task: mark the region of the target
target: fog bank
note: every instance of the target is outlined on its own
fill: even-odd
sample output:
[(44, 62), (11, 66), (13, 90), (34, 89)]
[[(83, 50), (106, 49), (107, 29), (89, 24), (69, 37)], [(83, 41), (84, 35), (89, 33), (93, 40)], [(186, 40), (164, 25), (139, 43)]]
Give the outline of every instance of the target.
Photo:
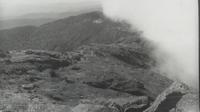
[(103, 0), (102, 3), (104, 13), (109, 17), (115, 20), (125, 20), (133, 26), (133, 28), (136, 28), (144, 32), (143, 36), (152, 42), (158, 48), (154, 51), (154, 55), (159, 62), (157, 69), (166, 74), (170, 78), (181, 81), (193, 87), (197, 88), (198, 86), (198, 26), (198, 0)]

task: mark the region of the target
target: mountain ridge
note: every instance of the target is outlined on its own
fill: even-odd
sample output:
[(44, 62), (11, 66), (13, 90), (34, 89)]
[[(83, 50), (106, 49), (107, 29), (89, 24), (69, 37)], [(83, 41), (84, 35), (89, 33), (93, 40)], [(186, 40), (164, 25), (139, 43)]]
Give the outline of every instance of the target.
[[(5, 50), (11, 50), (36, 49), (41, 49), (48, 50), (63, 51), (75, 49), (83, 44), (94, 43), (111, 43), (117, 40), (122, 37), (130, 37), (137, 38), (139, 35), (139, 33), (135, 31), (136, 32), (131, 32), (123, 29), (128, 29), (129, 25), (124, 23), (120, 23), (114, 22), (107, 18), (99, 11), (95, 12), (93, 12), (76, 16), (73, 16), (68, 18), (62, 19), (42, 25), (38, 27), (31, 26), (27, 26), (15, 28), (7, 30), (1, 30), (0, 33), (0, 40), (5, 41), (1, 43), (0, 42), (0, 47)], [(21, 37), (21, 40), (17, 42), (13, 42), (16, 38), (20, 38)], [(26, 29), (27, 32), (23, 32), (25, 31), (19, 29)], [(19, 43), (16, 45), (11, 45), (14, 43)], [(22, 41), (22, 43), (19, 42)], [(63, 49), (66, 48), (68, 49)]]

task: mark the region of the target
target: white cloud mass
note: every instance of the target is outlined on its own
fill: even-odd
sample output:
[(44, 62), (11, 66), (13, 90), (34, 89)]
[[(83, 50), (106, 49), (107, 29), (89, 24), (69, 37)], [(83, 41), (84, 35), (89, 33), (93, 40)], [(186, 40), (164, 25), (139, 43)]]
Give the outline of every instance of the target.
[(160, 65), (159, 69), (167, 74), (167, 76), (173, 79), (179, 80), (184, 82), (189, 85), (197, 88), (198, 84), (198, 4), (198, 0), (105, 0), (101, 3), (103, 3), (103, 9), (105, 14), (110, 17), (114, 19), (120, 19), (125, 20), (132, 24), (132, 26), (137, 28), (143, 31), (146, 38), (154, 43), (159, 48), (155, 51), (155, 55), (159, 60), (163, 60)]

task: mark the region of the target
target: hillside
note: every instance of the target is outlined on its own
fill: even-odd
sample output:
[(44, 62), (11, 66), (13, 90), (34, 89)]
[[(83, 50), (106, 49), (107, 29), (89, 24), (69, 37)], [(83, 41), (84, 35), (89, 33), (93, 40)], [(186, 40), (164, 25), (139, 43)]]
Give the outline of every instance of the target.
[(90, 13), (70, 17), (45, 24), (38, 27), (30, 26), (19, 27), (0, 31), (0, 112), (88, 112), (190, 112), (198, 112), (198, 93), (181, 82), (176, 82), (166, 77), (162, 74), (154, 69), (157, 63), (152, 54), (153, 47), (148, 41), (143, 39), (139, 31), (130, 31), (130, 26), (122, 22), (114, 22), (107, 18), (100, 12), (92, 12)]
[(161, 75), (157, 72), (151, 69), (151, 65), (154, 63), (151, 58), (144, 51), (141, 47), (135, 48), (135, 45), (140, 46), (137, 42), (130, 44), (113, 44), (109, 45), (103, 44), (93, 44), (86, 46), (79, 47), (78, 49), (71, 52), (67, 52), (64, 54), (56, 52), (37, 50), (11, 51), (9, 53), (5, 53), (6, 57), (1, 58), (0, 69), (0, 100), (1, 98), (0, 105), (4, 111), (9, 111), (13, 112), (17, 111), (34, 112), (108, 112), (129, 112), (133, 111), (142, 112), (172, 112), (168, 110), (178, 109), (182, 109), (182, 112), (186, 112), (191, 109), (198, 109), (198, 101), (197, 99), (198, 95), (194, 93), (184, 84), (175, 82)]
[(127, 25), (114, 22), (107, 18), (100, 12), (91, 12), (93, 13), (89, 13), (71, 17), (46, 24), (42, 25), (38, 27), (28, 26), (20, 27), (7, 30), (1, 30), (0, 33), (0, 38), (1, 42), (0, 44), (0, 48), (4, 50), (12, 50), (33, 49), (52, 50), (55, 51), (66, 51), (74, 49), (82, 45), (86, 45), (89, 43), (112, 43), (119, 39), (123, 37), (138, 37), (138, 33), (136, 32), (130, 32), (126, 29), (130, 26)]

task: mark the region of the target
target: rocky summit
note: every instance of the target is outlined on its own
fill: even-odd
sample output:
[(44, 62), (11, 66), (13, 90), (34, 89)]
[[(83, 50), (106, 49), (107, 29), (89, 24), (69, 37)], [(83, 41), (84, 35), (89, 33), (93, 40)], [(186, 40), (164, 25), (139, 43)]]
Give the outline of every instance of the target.
[[(165, 76), (154, 69), (157, 62), (154, 59), (151, 54), (152, 47), (144, 40), (140, 37), (139, 33), (133, 33), (128, 30), (120, 23), (111, 22), (107, 19), (103, 19), (102, 15), (94, 12), (61, 20), (40, 26), (34, 33), (34, 36), (25, 40), (23, 45), (27, 47), (27, 49), (15, 48), (20, 43), (8, 44), (0, 44), (5, 47), (9, 45), (9, 49), (0, 51), (0, 112), (198, 112), (198, 93), (186, 85), (180, 82), (175, 82)], [(37, 39), (38, 43), (41, 38), (43, 43), (48, 41), (43, 34), (50, 31), (55, 31), (55, 29), (59, 29), (64, 31), (67, 30), (69, 34), (56, 33), (55, 35), (66, 35), (67, 39), (63, 37), (57, 38), (56, 48), (53, 43), (56, 38), (50, 35), (52, 32), (46, 37), (50, 36), (52, 40), (49, 41), (48, 45), (43, 46), (39, 46), (41, 43), (29, 45), (29, 39)], [(71, 29), (69, 30), (63, 28), (70, 24), (74, 25), (74, 28), (78, 28), (85, 31), (78, 34)], [(0, 34), (11, 35), (9, 32), (16, 30), (16, 29), (0, 31)], [(73, 37), (67, 38), (70, 34), (77, 34), (73, 36), (84, 40), (78, 41)], [(87, 26), (89, 30), (85, 30), (80, 27), (84, 24), (89, 26)], [(101, 32), (93, 32), (97, 27)], [(10, 41), (0, 38), (8, 43), (10, 43)], [(98, 36), (92, 38), (92, 37), (98, 33)], [(60, 40), (65, 40), (62, 44), (57, 44), (63, 42)], [(49, 27), (52, 25), (58, 27)], [(108, 30), (113, 32), (105, 32)], [(106, 31), (102, 29), (107, 28)], [(83, 21), (78, 23), (77, 21)], [(68, 29), (73, 27), (67, 27)], [(20, 28), (19, 30), (25, 30)]]

